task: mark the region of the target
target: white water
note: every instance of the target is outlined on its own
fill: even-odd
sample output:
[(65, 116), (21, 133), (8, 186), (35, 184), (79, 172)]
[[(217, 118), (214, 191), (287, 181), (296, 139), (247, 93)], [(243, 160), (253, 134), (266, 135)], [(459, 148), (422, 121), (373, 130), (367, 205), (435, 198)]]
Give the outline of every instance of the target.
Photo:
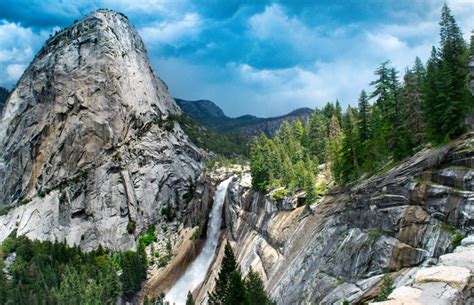
[(170, 290), (166, 295), (166, 299), (170, 304), (183, 305), (185, 304), (188, 291), (192, 291), (199, 286), (204, 279), (214, 256), (217, 245), (222, 219), (222, 210), (228, 185), (232, 179), (231, 177), (219, 184), (215, 193), (213, 207), (209, 218), (207, 230), (207, 238), (200, 254), (181, 277)]

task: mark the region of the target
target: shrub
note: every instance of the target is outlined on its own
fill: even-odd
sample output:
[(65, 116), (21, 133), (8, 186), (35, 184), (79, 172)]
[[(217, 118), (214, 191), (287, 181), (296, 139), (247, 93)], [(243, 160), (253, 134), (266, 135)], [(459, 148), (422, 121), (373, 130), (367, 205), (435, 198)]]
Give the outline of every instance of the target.
[(288, 192), (287, 190), (282, 188), (282, 189), (275, 190), (272, 194), (272, 196), (271, 196), (273, 201), (280, 201), (286, 196)]
[(385, 274), (382, 279), (382, 284), (380, 292), (376, 298), (375, 300), (379, 302), (385, 301), (389, 298), (388, 297), (393, 290), (393, 286), (394, 282), (391, 276), (387, 274)]
[(162, 208), (161, 211), (161, 215), (163, 215), (165, 217), (166, 221), (170, 222), (173, 221), (174, 217), (174, 214), (170, 205), (168, 203), (168, 205)]
[(127, 226), (127, 230), (129, 234), (133, 234), (135, 232), (136, 228), (136, 222), (132, 220), (130, 220)]

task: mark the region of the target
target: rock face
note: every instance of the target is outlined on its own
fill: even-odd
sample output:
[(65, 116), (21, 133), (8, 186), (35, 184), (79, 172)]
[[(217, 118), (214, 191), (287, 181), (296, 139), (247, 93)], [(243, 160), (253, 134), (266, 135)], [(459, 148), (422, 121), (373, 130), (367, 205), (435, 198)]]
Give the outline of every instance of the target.
[[(464, 300), (470, 273), (466, 265), (472, 264), (472, 252), (447, 254), (464, 234), (474, 233), (474, 194), (473, 190), (474, 134), (470, 133), (459, 140), (441, 149), (425, 149), (388, 172), (369, 179), (351, 188), (327, 195), (312, 206), (295, 206), (272, 202), (271, 196), (255, 192), (237, 182), (233, 183), (229, 189), (225, 214), (227, 238), (233, 245), (244, 275), (251, 267), (262, 275), (267, 289), (279, 304), (340, 304), (345, 300), (353, 304), (365, 302), (377, 295), (382, 282), (382, 275), (388, 272), (395, 280), (395, 287), (407, 285), (414, 277), (420, 266), (435, 264), (439, 260), (442, 264), (455, 266), (423, 275), (426, 281), (436, 275), (453, 273), (454, 268), (462, 268), (463, 273), (455, 271), (452, 280), (456, 301)], [(212, 276), (205, 286), (207, 290), (213, 286)], [(441, 283), (429, 283), (434, 292)], [(216, 260), (215, 270), (220, 260)], [(197, 293), (205, 298), (204, 293)], [(410, 291), (415, 294), (422, 292)]]
[(186, 206), (185, 194), (190, 193), (201, 169), (200, 154), (196, 147), (190, 143), (178, 124), (169, 117), (182, 112), (167, 92), (167, 87), (154, 73), (149, 63), (144, 45), (136, 30), (124, 15), (108, 10), (98, 10), (50, 38), (28, 68), (7, 100), (0, 125), (0, 207), (5, 215), (0, 216), (0, 241), (14, 231), (34, 239), (66, 240), (68, 244), (78, 244), (88, 251), (101, 245), (116, 250), (134, 247), (134, 236), (163, 218), (160, 213), (161, 207), (170, 206), (179, 214)]

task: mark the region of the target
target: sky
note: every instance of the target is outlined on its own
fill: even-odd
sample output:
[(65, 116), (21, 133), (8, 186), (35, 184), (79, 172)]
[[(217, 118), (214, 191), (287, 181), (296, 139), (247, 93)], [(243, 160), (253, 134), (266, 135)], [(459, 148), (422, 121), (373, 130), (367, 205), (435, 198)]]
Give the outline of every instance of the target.
[[(94, 0), (90, 1), (78, 0), (1, 0), (0, 5), (0, 86), (12, 88), (49, 35), (58, 29), (71, 25), (73, 21), (98, 8), (109, 8), (126, 14), (139, 32), (147, 47), (149, 57), (157, 75), (167, 83), (172, 96), (188, 100), (205, 99), (215, 101), (229, 117), (250, 114), (261, 116), (280, 115), (301, 107), (321, 107), (328, 101), (339, 100), (344, 107), (356, 104), (361, 89), (371, 90), (369, 83), (374, 79), (373, 72), (381, 62), (388, 60), (402, 73), (408, 67), (413, 65), (416, 55), (426, 62), (433, 45), (438, 45), (439, 17), (444, 0), (301, 0), (297, 1), (219, 0)], [(447, 3), (459, 24), (467, 41), (474, 26), (474, 0), (448, 0)]]

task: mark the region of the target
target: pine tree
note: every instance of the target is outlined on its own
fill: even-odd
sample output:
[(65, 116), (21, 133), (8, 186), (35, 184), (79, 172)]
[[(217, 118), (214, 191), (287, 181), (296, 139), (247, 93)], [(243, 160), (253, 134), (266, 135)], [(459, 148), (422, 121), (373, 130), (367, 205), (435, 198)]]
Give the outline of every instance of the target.
[(388, 135), (389, 142), (388, 143), (392, 151), (392, 154), (395, 160), (400, 160), (407, 156), (411, 153), (407, 140), (408, 135), (406, 127), (404, 123), (405, 107), (404, 101), (400, 97), (401, 94), (400, 89), (400, 84), (398, 78), (398, 72), (395, 68), (391, 68), (389, 76), (390, 80), (390, 86), (389, 123), (390, 128)]
[(431, 140), (434, 140), (439, 143), (443, 136), (440, 133), (438, 121), (439, 120), (440, 110), (438, 106), (439, 102), (439, 90), (437, 85), (439, 76), (439, 58), (438, 53), (434, 45), (432, 48), (431, 55), (427, 63), (427, 70), (425, 79), (424, 84), (424, 113), (426, 125), (426, 130)]
[(247, 303), (245, 291), (245, 287), (240, 273), (241, 272), (235, 271), (231, 274), (230, 278), (229, 287), (228, 293), (223, 304), (228, 305), (246, 305)]
[(250, 270), (246, 277), (244, 282), (245, 286), (246, 298), (248, 301), (248, 305), (276, 305), (276, 302), (275, 302), (269, 298), (265, 291), (263, 282), (257, 273), (251, 270)]
[(402, 91), (402, 97), (405, 108), (404, 114), (404, 125), (409, 132), (409, 147), (415, 147), (421, 145), (424, 141), (425, 137), (424, 114), (423, 99), (424, 101), (424, 91), (423, 87), (425, 82), (425, 76), (426, 72), (423, 65), (417, 56), (413, 69), (407, 69), (404, 76), (404, 83)]
[(232, 249), (229, 243), (226, 243), (224, 251), (224, 256), (222, 261), (220, 270), (216, 281), (216, 285), (213, 292), (209, 294), (209, 304), (214, 305), (226, 305), (229, 297), (233, 292), (230, 288), (234, 288), (239, 285), (236, 282), (236, 273), (239, 274), (239, 268), (236, 262), (234, 254)]
[(472, 109), (473, 99), (468, 90), (465, 82), (467, 74), (466, 46), (459, 28), (446, 3), (442, 9), (440, 24), (440, 45), (439, 60), (435, 61), (431, 58), (428, 64), (427, 75), (427, 93), (425, 99), (427, 118), (431, 139), (436, 142), (443, 142), (460, 134), (464, 129), (464, 119), (468, 111)]
[(369, 109), (368, 98), (367, 93), (363, 89), (360, 94), (359, 101), (358, 100), (359, 116), (358, 124), (359, 134), (359, 140), (361, 144), (368, 140), (369, 134)]
[(254, 189), (261, 191), (266, 191), (269, 184), (270, 176), (269, 170), (267, 166), (266, 158), (266, 154), (265, 147), (268, 141), (268, 139), (265, 134), (262, 133), (251, 145), (250, 152), (251, 173), (252, 177), (252, 185)]
[(339, 101), (340, 100), (336, 100), (334, 113), (337, 117), (338, 120), (341, 125), (342, 122), (342, 108)]
[(325, 116), (315, 111), (309, 118), (308, 127), (308, 148), (312, 155), (316, 156), (320, 163), (326, 162), (327, 145), (328, 141), (327, 122)]
[(195, 305), (195, 304), (192, 293), (189, 290), (188, 292), (186, 300), (186, 303), (184, 304), (189, 305)]
[(339, 151), (336, 152), (336, 160), (333, 169), (334, 177), (339, 184), (344, 184), (349, 181), (354, 180), (358, 176), (359, 170), (358, 144), (357, 141), (358, 137), (356, 128), (354, 123), (355, 119), (354, 111), (349, 106), (343, 118), (343, 134)]
[(379, 66), (375, 72), (375, 75), (378, 76), (378, 79), (370, 83), (370, 85), (376, 87), (372, 93), (369, 98), (371, 99), (375, 99), (375, 104), (379, 107), (381, 111), (385, 121), (386, 121), (389, 116), (389, 112), (391, 101), (391, 92), (390, 94), (391, 87), (391, 83), (390, 76), (391, 70), (388, 66), (391, 61), (385, 61)]

